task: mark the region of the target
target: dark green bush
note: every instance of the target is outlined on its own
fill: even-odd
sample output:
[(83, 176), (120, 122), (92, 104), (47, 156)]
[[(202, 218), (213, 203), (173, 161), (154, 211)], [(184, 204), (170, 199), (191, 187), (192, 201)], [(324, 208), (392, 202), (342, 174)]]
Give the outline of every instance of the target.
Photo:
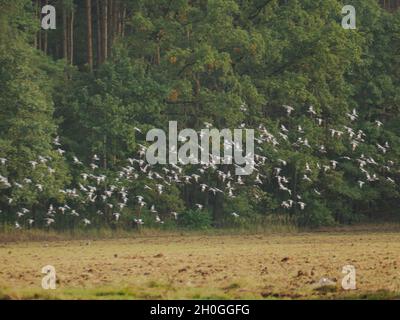
[(191, 210), (189, 210), (179, 215), (178, 221), (178, 225), (184, 228), (192, 229), (203, 230), (211, 228), (212, 220), (212, 219), (211, 215), (209, 211)]

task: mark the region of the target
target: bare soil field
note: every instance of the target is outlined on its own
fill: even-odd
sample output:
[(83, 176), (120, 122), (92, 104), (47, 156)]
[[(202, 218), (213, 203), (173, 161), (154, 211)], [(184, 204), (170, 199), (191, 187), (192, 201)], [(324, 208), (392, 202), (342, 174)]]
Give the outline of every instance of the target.
[[(9, 243), (0, 244), (0, 298), (5, 299), (270, 299), (359, 298), (363, 299), (400, 298), (400, 232), (353, 232), (304, 233), (285, 235), (253, 235), (221, 236), (177, 235), (143, 236), (129, 239), (111, 240), (87, 240)], [(57, 274), (57, 290), (45, 290), (41, 288), (41, 268), (47, 265), (55, 266)], [(342, 267), (349, 264), (356, 267), (357, 290), (346, 291), (341, 288)], [(326, 290), (319, 287), (318, 283), (323, 276), (337, 283)]]

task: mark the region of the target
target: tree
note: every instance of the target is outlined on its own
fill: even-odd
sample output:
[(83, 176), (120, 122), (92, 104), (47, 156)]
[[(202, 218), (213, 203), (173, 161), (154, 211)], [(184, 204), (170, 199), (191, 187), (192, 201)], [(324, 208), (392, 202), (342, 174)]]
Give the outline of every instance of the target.
[[(2, 31), (0, 37), (0, 133), (0, 157), (7, 159), (7, 163), (1, 167), (1, 174), (6, 174), (10, 183), (9, 187), (2, 185), (0, 200), (3, 208), (7, 208), (7, 219), (11, 223), (14, 206), (26, 206), (34, 212), (39, 208), (43, 209), (43, 204), (52, 199), (60, 198), (58, 191), (68, 179), (66, 167), (63, 160), (55, 150), (52, 143), (57, 131), (57, 127), (53, 117), (52, 86), (50, 78), (45, 70), (48, 69), (56, 73), (60, 71), (57, 66), (51, 63), (44, 57), (38, 54), (27, 42), (34, 35), (36, 30), (30, 28), (37, 25), (32, 21), (32, 12), (25, 11), (27, 1), (19, 0), (10, 5), (0, 4), (1, 9), (0, 20), (7, 22), (2, 25)], [(39, 164), (35, 168), (27, 165), (31, 161), (35, 161)], [(43, 185), (43, 190), (39, 191), (34, 185)], [(22, 185), (27, 176), (31, 182)], [(12, 203), (6, 201), (7, 197), (15, 199)], [(19, 184), (22, 186), (17, 188), (11, 187)], [(19, 31), (15, 30), (29, 30), (29, 32)], [(41, 164), (39, 159), (45, 159)], [(49, 168), (56, 171), (49, 172)]]

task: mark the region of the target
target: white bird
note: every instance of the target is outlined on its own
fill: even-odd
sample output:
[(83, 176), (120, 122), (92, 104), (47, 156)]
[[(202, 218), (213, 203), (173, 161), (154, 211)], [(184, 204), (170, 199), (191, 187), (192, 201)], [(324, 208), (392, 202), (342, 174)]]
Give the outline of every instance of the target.
[(138, 225), (143, 225), (144, 223), (142, 219), (134, 219), (134, 222)]
[(357, 141), (353, 140), (354, 141), (351, 141), (352, 150), (355, 151), (356, 147), (357, 148), (359, 144)]
[(54, 206), (51, 204), (50, 204), (47, 214), (51, 214), (55, 213)]
[(48, 159), (52, 159), (50, 157), (46, 157), (39, 155), (38, 158), (40, 163), (44, 164), (48, 162), (50, 160)]
[(384, 155), (387, 151), (387, 149), (379, 144), (377, 142), (377, 146), (380, 151), (382, 151), (382, 152)]
[(76, 164), (80, 165), (84, 164), (75, 156), (73, 158), (73, 162)]
[(238, 218), (239, 216), (236, 212), (232, 212), (231, 214), (234, 218)]
[(290, 204), (286, 201), (283, 201), (281, 204), (282, 207), (286, 209), (289, 209), (290, 208)]
[(288, 116), (292, 115), (291, 114), (295, 109), (292, 107), (288, 105), (283, 105), (283, 107), (286, 111)]
[(316, 115), (317, 114), (316, 111), (315, 111), (313, 106), (310, 106), (308, 110), (308, 114), (309, 113), (312, 115)]
[(291, 196), (292, 192), (289, 188), (285, 187), (282, 183), (279, 183), (279, 189), (285, 191), (287, 191)]
[(288, 135), (286, 135), (281, 132), (277, 133), (286, 141), (288, 141), (289, 138)]
[(72, 210), (70, 214), (73, 216), (75, 216), (79, 217), (79, 213), (78, 213), (74, 210)]
[(282, 164), (284, 166), (288, 165), (287, 164), (287, 161), (286, 161), (282, 159), (278, 159), (278, 162)]
[(58, 135), (55, 139), (54, 137), (53, 143), (54, 145), (58, 146), (62, 145), (60, 143), (60, 138)]
[(282, 131), (287, 133), (288, 132), (290, 131), (282, 124), (281, 123), (281, 127), (280, 125)]
[(58, 210), (61, 211), (61, 212), (64, 216), (66, 209), (65, 207), (59, 207)]
[(304, 202), (298, 202), (299, 205), (301, 210), (305, 210), (304, 209), (306, 205)]
[(388, 177), (386, 178), (387, 180), (388, 181), (392, 183), (396, 183), (395, 182), (392, 178)]
[(156, 185), (158, 193), (160, 196), (163, 192), (163, 190), (164, 186), (160, 184), (158, 184)]
[(208, 122), (205, 122), (203, 123), (207, 129), (211, 128), (213, 125), (212, 124)]
[(29, 162), (33, 168), (34, 169), (36, 169), (36, 167), (38, 163), (39, 162), (33, 161), (29, 161)]
[(323, 153), (327, 153), (326, 148), (324, 145), (320, 145), (319, 148), (319, 152)]
[(231, 198), (235, 198), (234, 193), (233, 195), (233, 190), (231, 187), (228, 191), (228, 197)]
[(349, 113), (345, 114), (350, 118), (351, 121), (355, 121), (358, 117), (358, 115), (356, 109), (353, 109), (351, 114)]
[(171, 212), (171, 214), (175, 219), (176, 221), (178, 218), (178, 213), (176, 212)]
[(45, 218), (45, 219), (47, 226), (49, 226), (54, 223), (55, 223), (55, 220), (51, 218)]
[(2, 182), (6, 188), (11, 188), (11, 184), (6, 180), (7, 181), (0, 180), (1, 184)]
[(122, 209), (127, 206), (126, 203), (118, 203), (118, 208), (119, 206), (120, 210), (124, 210)]
[(115, 218), (117, 222), (118, 222), (121, 215), (120, 213), (113, 213), (113, 215)]
[(155, 222), (156, 220), (156, 224), (157, 223), (163, 224), (164, 223), (157, 214), (156, 218)]
[(192, 174), (192, 176), (194, 179), (197, 184), (199, 177), (200, 179), (200, 176), (196, 174)]

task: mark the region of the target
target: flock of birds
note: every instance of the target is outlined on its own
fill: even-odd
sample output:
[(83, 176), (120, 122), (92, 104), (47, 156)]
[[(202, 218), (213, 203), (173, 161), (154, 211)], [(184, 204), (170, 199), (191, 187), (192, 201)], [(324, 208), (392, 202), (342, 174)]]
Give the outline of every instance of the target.
[[(114, 174), (105, 174), (101, 167), (99, 155), (94, 155), (88, 167), (76, 156), (71, 156), (71, 161), (80, 175), (73, 187), (62, 189), (58, 192), (63, 195), (64, 203), (54, 203), (49, 205), (42, 224), (49, 227), (57, 222), (60, 216), (73, 217), (85, 226), (93, 225), (93, 216), (105, 218), (118, 223), (127, 209), (136, 211), (136, 217), (133, 222), (139, 226), (145, 224), (140, 213), (146, 208), (153, 216), (156, 223), (163, 224), (166, 218), (178, 219), (180, 212), (159, 212), (155, 204), (149, 201), (161, 195), (172, 185), (182, 186), (191, 185), (202, 193), (209, 193), (214, 196), (221, 194), (228, 198), (235, 198), (243, 185), (262, 189), (265, 184), (272, 184), (286, 199), (281, 202), (282, 209), (298, 208), (305, 211), (307, 204), (302, 196), (291, 189), (291, 179), (284, 174), (289, 161), (265, 154), (267, 144), (277, 155), (279, 146), (286, 143), (295, 148), (304, 147), (327, 157), (328, 151), (324, 145), (311, 145), (303, 128), (297, 125), (294, 129), (280, 122), (278, 132), (273, 135), (263, 124), (258, 127), (255, 140), (256, 145), (253, 166), (253, 174), (249, 176), (234, 176), (234, 164), (230, 167), (215, 164), (222, 159), (210, 153), (210, 164), (200, 164), (188, 173), (183, 166), (173, 164), (152, 166), (145, 161), (146, 146), (140, 145), (136, 156), (125, 160), (124, 165)], [(301, 179), (315, 195), (323, 197), (323, 191), (317, 189), (312, 182), (316, 172), (328, 173), (340, 169), (341, 162), (348, 161), (355, 163), (359, 169), (362, 177), (357, 182), (359, 188), (363, 188), (365, 184), (384, 179), (389, 183), (397, 184), (390, 174), (396, 171), (394, 160), (381, 163), (369, 156), (364, 154), (355, 155), (357, 148), (368, 138), (362, 130), (354, 130), (349, 125), (333, 128), (327, 128), (332, 139), (341, 140), (349, 145), (349, 155), (313, 162), (306, 162), (301, 174)], [(6, 206), (0, 211), (0, 215), (13, 210), (15, 214), (15, 228), (37, 225), (31, 209), (22, 206), (13, 199), (13, 189), (33, 188), (39, 193), (45, 192), (46, 186), (36, 182), (29, 175), (20, 181), (14, 181), (10, 178), (0, 174), (0, 201)], [(51, 166), (51, 157), (41, 156), (28, 162), (32, 172), (40, 167), (46, 169), (51, 176), (56, 171)], [(325, 122), (311, 105), (307, 111), (308, 115), (319, 126), (323, 126)], [(390, 142), (376, 143), (376, 150), (383, 155), (390, 151)], [(59, 154), (66, 157), (67, 153), (62, 148), (59, 137), (52, 141)], [(355, 122), (359, 116), (355, 109), (346, 115), (351, 123)], [(286, 117), (291, 117), (295, 110), (292, 106), (283, 105)], [(5, 171), (9, 161), (5, 158), (0, 158), (0, 173)], [(200, 213), (206, 208), (203, 203), (194, 203), (194, 209)], [(141, 189), (133, 191), (129, 186), (136, 181), (140, 181)], [(231, 215), (234, 219), (239, 218), (240, 214), (232, 211)], [(382, 122), (374, 121), (378, 129), (383, 126)], [(254, 192), (254, 201), (259, 201), (260, 196)], [(377, 176), (376, 169), (387, 174)], [(210, 182), (210, 172), (214, 178)], [(208, 128), (213, 125), (205, 123)], [(135, 131), (142, 132), (137, 127)], [(232, 146), (237, 147), (232, 140)], [(269, 164), (267, 171), (265, 164)], [(243, 123), (242, 128), (247, 126)]]

